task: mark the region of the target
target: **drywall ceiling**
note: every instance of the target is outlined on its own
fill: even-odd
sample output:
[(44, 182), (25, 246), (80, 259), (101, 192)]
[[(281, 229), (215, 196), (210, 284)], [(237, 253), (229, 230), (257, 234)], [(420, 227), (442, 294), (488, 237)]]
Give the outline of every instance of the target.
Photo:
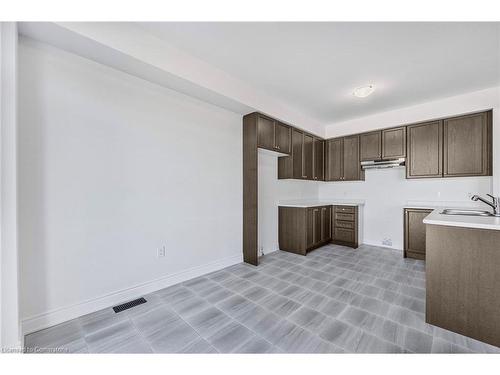
[[(194, 23), (181, 23), (138, 23), (140, 27), (168, 43), (212, 65), (278, 99), (325, 125), (349, 119), (498, 85), (500, 81), (500, 23)], [(376, 84), (376, 92), (368, 98), (360, 99), (352, 96), (353, 88), (370, 83)]]

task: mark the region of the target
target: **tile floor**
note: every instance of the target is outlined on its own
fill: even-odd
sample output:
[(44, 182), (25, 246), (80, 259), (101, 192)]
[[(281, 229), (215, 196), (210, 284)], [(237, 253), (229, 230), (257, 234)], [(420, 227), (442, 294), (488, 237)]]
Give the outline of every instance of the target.
[(402, 258), (401, 252), (364, 245), (355, 250), (341, 246), (327, 245), (310, 253), (305, 257), (279, 251), (263, 257), (259, 266), (255, 267), (243, 263), (146, 295), (147, 303), (117, 314), (110, 308), (28, 335), (24, 338), (27, 351), (48, 352), (52, 351), (78, 353), (341, 353), (467, 353), (471, 352), (500, 353), (500, 349), (425, 323), (425, 283), (424, 262)]

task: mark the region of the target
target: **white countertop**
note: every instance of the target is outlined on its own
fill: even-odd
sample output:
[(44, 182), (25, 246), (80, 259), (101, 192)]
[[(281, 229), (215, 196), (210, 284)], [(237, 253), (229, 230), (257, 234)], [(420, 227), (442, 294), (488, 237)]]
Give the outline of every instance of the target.
[[(424, 224), (438, 225), (480, 229), (500, 230), (500, 217), (467, 216), (463, 215), (445, 215), (440, 213), (444, 208), (439, 208), (432, 211), (423, 221)], [(466, 208), (470, 210), (470, 207)], [(484, 207), (482, 210), (486, 210)]]
[(332, 205), (360, 206), (365, 204), (365, 200), (351, 200), (333, 199), (331, 200), (286, 200), (278, 202), (278, 206), (287, 207), (293, 207), (302, 208), (323, 206)]

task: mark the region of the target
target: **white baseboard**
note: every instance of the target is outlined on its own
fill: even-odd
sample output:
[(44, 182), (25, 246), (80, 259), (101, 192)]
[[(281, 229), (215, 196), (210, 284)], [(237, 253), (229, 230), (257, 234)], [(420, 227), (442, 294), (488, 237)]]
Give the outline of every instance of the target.
[(363, 244), (366, 245), (378, 247), (388, 248), (394, 250), (400, 251), (403, 252), (403, 249), (397, 248), (398, 247), (384, 245), (377, 243), (369, 241), (363, 241)]
[(243, 261), (242, 254), (239, 254), (208, 263), (204, 265), (191, 268), (183, 271), (115, 292), (76, 304), (56, 309), (31, 317), (23, 319), (21, 323), (21, 327), (23, 336), (30, 333), (59, 324), (64, 322), (105, 308), (137, 298), (141, 296), (190, 279), (234, 265)]

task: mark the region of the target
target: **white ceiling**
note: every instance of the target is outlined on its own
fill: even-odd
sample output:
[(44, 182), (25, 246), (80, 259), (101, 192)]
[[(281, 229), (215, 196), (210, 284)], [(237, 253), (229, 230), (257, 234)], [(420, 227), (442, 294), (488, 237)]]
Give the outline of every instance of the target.
[[(476, 90), (500, 84), (500, 23), (189, 23), (164, 23), (138, 23), (141, 27), (168, 43), (283, 101), (296, 109), (326, 125), (340, 121)], [(360, 99), (352, 95), (353, 88), (370, 83), (376, 84), (376, 92), (368, 98)]]

